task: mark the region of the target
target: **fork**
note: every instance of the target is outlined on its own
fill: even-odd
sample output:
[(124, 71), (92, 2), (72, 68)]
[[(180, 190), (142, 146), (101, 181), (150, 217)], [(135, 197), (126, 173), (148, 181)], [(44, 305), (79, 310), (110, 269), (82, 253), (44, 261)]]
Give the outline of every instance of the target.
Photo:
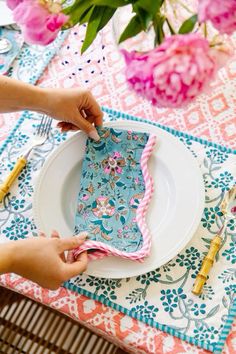
[(49, 117), (45, 115), (43, 115), (40, 123), (37, 128), (36, 134), (32, 143), (25, 153), (25, 154), (18, 158), (13, 168), (5, 180), (3, 184), (0, 185), (0, 202), (3, 200), (4, 196), (8, 193), (10, 188), (21, 172), (22, 170), (26, 165), (30, 154), (33, 149), (44, 144), (48, 138), (52, 123), (52, 118)]

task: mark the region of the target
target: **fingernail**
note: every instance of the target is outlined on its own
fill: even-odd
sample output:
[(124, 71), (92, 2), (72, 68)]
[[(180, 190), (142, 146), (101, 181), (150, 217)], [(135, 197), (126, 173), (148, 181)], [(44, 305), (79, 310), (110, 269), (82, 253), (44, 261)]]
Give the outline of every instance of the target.
[(88, 135), (90, 138), (96, 141), (99, 141), (100, 139), (100, 137), (97, 131), (98, 130), (93, 130), (89, 132)]
[(73, 263), (74, 261), (74, 259), (73, 252), (69, 251), (67, 257), (66, 262), (69, 263)]
[(81, 232), (77, 237), (77, 238), (79, 241), (84, 240), (87, 238), (88, 234), (87, 232)]

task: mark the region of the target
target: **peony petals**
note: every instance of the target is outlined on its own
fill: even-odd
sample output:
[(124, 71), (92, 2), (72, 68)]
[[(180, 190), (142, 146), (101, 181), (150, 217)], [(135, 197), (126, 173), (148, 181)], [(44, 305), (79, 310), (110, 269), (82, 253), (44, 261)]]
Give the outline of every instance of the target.
[(236, 0), (199, 0), (198, 11), (198, 16), (199, 22), (204, 22), (209, 20), (218, 31), (223, 34), (232, 34), (236, 29)]
[(138, 53), (132, 52), (131, 56), (126, 53), (127, 60), (126, 77), (131, 88), (159, 107), (180, 107), (188, 103), (205, 89), (209, 86), (209, 82), (213, 79), (217, 68), (215, 57), (213, 56), (207, 40), (196, 33), (194, 34), (178, 35), (174, 35), (165, 39), (161, 45), (147, 53)]
[[(13, 17), (16, 22), (21, 28), (25, 41), (32, 44), (46, 45), (50, 43), (56, 38), (58, 33), (63, 25), (68, 21), (68, 17), (62, 13), (52, 14), (47, 7), (33, 0), (24, 0), (18, 2), (17, 6), (13, 10)], [(9, 0), (10, 6), (14, 6)]]

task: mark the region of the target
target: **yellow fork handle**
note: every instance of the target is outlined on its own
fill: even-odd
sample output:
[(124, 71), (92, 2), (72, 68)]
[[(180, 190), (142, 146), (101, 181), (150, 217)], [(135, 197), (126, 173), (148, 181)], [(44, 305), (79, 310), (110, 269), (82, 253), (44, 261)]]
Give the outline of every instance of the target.
[(10, 188), (13, 183), (17, 178), (20, 173), (25, 166), (27, 162), (27, 161), (24, 157), (20, 157), (17, 161), (12, 171), (11, 171), (6, 179), (3, 184), (0, 185), (0, 202), (3, 200), (4, 196), (8, 193)]
[(200, 295), (202, 291), (204, 285), (206, 281), (208, 275), (211, 269), (215, 259), (215, 257), (220, 248), (221, 243), (222, 239), (219, 235), (216, 235), (212, 240), (210, 244), (210, 248), (207, 255), (203, 260), (201, 268), (196, 278), (193, 289), (192, 288), (192, 293), (196, 295)]

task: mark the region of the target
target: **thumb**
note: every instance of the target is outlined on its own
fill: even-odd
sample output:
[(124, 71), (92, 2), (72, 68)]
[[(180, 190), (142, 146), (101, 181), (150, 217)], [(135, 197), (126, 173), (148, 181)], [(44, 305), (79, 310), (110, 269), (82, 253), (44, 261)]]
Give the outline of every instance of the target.
[(60, 239), (59, 248), (59, 252), (63, 252), (67, 250), (71, 250), (77, 248), (83, 244), (86, 239), (88, 235), (88, 233), (86, 232), (81, 232), (79, 235), (68, 238)]
[(65, 278), (68, 279), (80, 274), (86, 270), (88, 262), (88, 259), (87, 252), (82, 252), (84, 253), (81, 253), (75, 262), (71, 263), (63, 263), (65, 264), (64, 271)]
[(83, 131), (92, 139), (99, 142), (100, 138), (96, 129), (91, 123), (78, 112), (73, 123), (75, 125)]

